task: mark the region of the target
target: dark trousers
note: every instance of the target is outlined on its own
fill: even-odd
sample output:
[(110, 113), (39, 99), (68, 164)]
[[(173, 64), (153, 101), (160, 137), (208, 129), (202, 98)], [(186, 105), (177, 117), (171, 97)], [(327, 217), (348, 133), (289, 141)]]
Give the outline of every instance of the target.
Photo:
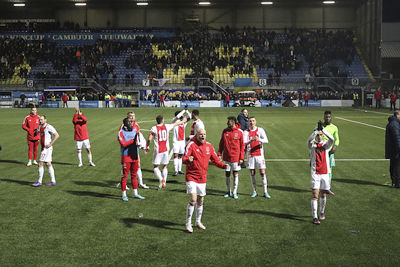
[(396, 102), (390, 102), (390, 109), (394, 108), (393, 109), (394, 111), (396, 108)]
[(400, 184), (400, 159), (390, 159), (390, 177), (391, 175), (392, 184), (399, 188)]

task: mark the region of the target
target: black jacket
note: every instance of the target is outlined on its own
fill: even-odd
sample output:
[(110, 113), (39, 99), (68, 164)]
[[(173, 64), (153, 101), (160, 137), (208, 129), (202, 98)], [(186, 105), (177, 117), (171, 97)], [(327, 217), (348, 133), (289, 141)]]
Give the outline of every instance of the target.
[(388, 122), (389, 121), (386, 127), (385, 144), (385, 158), (388, 159), (400, 159), (400, 120), (395, 116), (391, 116), (388, 118)]
[(248, 117), (245, 117), (243, 113), (240, 113), (237, 118), (238, 122), (241, 126), (241, 130), (243, 130), (244, 131), (249, 129)]

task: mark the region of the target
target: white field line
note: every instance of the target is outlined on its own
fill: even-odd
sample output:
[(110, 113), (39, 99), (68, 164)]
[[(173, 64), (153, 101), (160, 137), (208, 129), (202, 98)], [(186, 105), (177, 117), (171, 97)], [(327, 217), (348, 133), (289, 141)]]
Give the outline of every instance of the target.
[(364, 112), (365, 112), (380, 114), (389, 116), (394, 114), (392, 113), (387, 113), (375, 111), (368, 110), (362, 109), (354, 109), (356, 110)]
[[(310, 161), (310, 159), (266, 159), (267, 162), (306, 162)], [(388, 161), (388, 159), (336, 159), (335, 157), (335, 161)]]
[(336, 116), (335, 118), (350, 122), (363, 125), (379, 129), (384, 130), (385, 130), (385, 128), (369, 124), (357, 121), (351, 120)]

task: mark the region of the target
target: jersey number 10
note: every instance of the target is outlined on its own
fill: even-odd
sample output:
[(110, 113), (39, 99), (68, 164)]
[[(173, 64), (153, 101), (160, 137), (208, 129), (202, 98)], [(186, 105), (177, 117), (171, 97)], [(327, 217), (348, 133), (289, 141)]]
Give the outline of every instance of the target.
[(167, 131), (165, 130), (160, 130), (158, 133), (159, 141), (166, 141), (167, 139)]

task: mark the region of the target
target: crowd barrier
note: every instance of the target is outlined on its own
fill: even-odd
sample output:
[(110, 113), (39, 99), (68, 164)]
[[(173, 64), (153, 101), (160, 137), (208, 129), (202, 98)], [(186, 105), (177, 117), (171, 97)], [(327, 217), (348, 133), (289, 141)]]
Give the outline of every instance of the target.
[[(219, 108), (224, 107), (226, 101), (218, 100), (202, 101), (165, 101), (164, 103), (165, 107), (176, 107), (183, 108), (187, 106), (189, 108), (210, 108), (208, 107)], [(354, 102), (353, 100), (310, 100), (308, 103), (308, 107), (349, 107), (353, 106)], [(105, 108), (106, 106), (105, 101), (67, 101), (68, 108), (73, 108), (77, 107), (82, 108)], [(283, 107), (284, 101), (276, 100), (260, 100), (254, 101), (254, 107)], [(63, 108), (63, 101), (47, 101), (40, 104), (40, 108)], [(160, 107), (160, 103), (156, 101), (157, 102), (147, 101), (139, 101), (139, 107), (147, 108), (153, 108)], [(305, 107), (305, 103), (302, 99), (301, 103), (297, 100), (293, 100), (290, 106), (299, 107)], [(235, 101), (230, 101), (229, 107), (239, 106), (240, 105), (235, 105)], [(114, 108), (114, 102), (110, 100), (109, 105), (110, 108)]]

